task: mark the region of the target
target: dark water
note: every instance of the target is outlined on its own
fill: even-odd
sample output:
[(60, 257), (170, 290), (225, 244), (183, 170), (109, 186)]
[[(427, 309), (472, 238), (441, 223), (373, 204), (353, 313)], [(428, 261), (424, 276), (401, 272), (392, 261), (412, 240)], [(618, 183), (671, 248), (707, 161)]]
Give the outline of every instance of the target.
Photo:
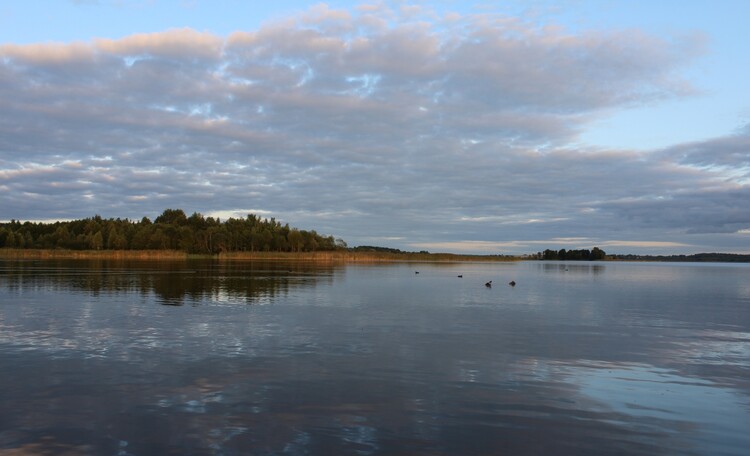
[(0, 261), (0, 455), (324, 454), (462, 455), (523, 454), (747, 455), (750, 448), (750, 265), (601, 263), (435, 264), (372, 266), (326, 266), (297, 263), (141, 263)]

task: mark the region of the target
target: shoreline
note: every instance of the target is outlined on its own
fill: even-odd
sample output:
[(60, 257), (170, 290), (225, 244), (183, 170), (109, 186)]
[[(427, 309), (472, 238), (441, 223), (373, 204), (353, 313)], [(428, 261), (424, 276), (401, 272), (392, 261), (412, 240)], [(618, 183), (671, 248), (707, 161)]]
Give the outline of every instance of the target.
[[(178, 261), (201, 260), (232, 261), (284, 261), (328, 263), (450, 263), (465, 262), (488, 263), (513, 263), (522, 261), (555, 262), (567, 262), (563, 260), (540, 260), (529, 257), (505, 255), (478, 255), (443, 253), (349, 251), (345, 250), (308, 252), (229, 252), (211, 255), (205, 254), (190, 254), (182, 251), (170, 250), (78, 250), (56, 249), (24, 249), (0, 248), (0, 260), (89, 260), (112, 261)], [(660, 256), (635, 256), (631, 258), (615, 255), (598, 261), (582, 260), (569, 260), (570, 263), (643, 262), (651, 263), (655, 262), (736, 263), (750, 263), (750, 255), (738, 254), (698, 254), (687, 256), (682, 255)]]
[(197, 254), (190, 254), (181, 251), (163, 250), (87, 250), (13, 249), (1, 248), (0, 259), (40, 260), (47, 259), (115, 260), (174, 261), (184, 261), (198, 259), (228, 261), (294, 261), (351, 263), (400, 262), (515, 262), (525, 260), (520, 257), (492, 255), (470, 255), (443, 253), (402, 253), (380, 252), (327, 251), (309, 252), (228, 252), (215, 255)]

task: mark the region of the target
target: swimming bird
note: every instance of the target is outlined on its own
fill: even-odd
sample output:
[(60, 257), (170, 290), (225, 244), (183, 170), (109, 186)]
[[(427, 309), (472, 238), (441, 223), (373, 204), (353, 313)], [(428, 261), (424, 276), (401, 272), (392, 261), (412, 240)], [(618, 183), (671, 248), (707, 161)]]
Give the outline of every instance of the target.
[(492, 284), (492, 280), (488, 281), (485, 285), (486, 287), (491, 288)]
[(415, 274), (419, 274), (419, 271), (415, 271)]
[(463, 275), (459, 275), (456, 277), (460, 278), (463, 278)]
[(515, 281), (511, 281), (510, 283), (509, 281), (509, 285), (513, 287), (517, 284), (516, 283)]

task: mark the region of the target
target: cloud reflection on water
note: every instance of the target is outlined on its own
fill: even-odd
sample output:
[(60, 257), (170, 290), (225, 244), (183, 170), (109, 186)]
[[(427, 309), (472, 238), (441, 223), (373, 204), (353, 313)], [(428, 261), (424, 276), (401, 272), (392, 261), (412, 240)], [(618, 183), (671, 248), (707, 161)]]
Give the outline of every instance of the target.
[[(55, 445), (88, 445), (96, 453), (164, 454), (190, 451), (195, 454), (289, 453), (294, 454), (671, 454), (742, 453), (750, 442), (742, 427), (750, 418), (748, 374), (742, 343), (750, 339), (750, 323), (736, 292), (746, 270), (733, 268), (716, 277), (711, 270), (678, 266), (582, 265), (509, 264), (420, 265), (418, 277), (412, 265), (325, 267), (302, 265), (201, 267), (177, 268), (157, 275), (154, 267), (131, 273), (79, 269), (35, 273), (34, 267), (0, 271), (0, 368), (14, 375), (0, 376), (1, 421), (0, 445), (10, 448), (47, 444), (43, 436), (53, 436)], [(264, 287), (246, 285), (255, 279), (278, 285), (275, 291), (247, 295)], [(272, 305), (237, 305), (232, 296), (269, 300)], [(490, 277), (501, 283), (512, 277), (518, 286), (483, 287)], [(169, 294), (183, 298), (184, 306), (159, 306)], [(719, 287), (704, 291), (706, 274)]]

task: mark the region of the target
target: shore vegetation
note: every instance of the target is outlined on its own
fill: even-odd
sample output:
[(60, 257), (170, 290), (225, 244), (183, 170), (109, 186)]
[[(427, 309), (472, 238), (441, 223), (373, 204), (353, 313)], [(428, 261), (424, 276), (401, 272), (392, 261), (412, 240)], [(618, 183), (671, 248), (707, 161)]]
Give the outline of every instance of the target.
[(198, 213), (187, 216), (182, 209), (167, 209), (152, 222), (147, 216), (137, 221), (118, 218), (103, 219), (99, 216), (78, 220), (47, 223), (22, 222), (14, 220), (0, 225), (0, 248), (84, 251), (147, 251), (152, 252), (175, 251), (190, 254), (205, 254), (210, 255), (231, 252), (302, 252), (333, 251), (347, 248), (343, 240), (318, 234), (315, 230), (301, 230), (279, 222), (274, 219), (263, 219), (251, 213), (244, 218), (230, 218), (223, 221), (218, 218), (206, 217)]
[(502, 255), (459, 255), (446, 253), (408, 252), (384, 247), (364, 246), (349, 248), (344, 240), (318, 234), (315, 230), (297, 229), (272, 219), (265, 219), (249, 213), (245, 218), (231, 218), (223, 220), (194, 213), (188, 217), (182, 209), (167, 209), (152, 221), (146, 217), (139, 220), (115, 218), (105, 219), (99, 216), (70, 221), (60, 221), (49, 223), (12, 221), (0, 224), (0, 256), (5, 258), (144, 259), (182, 259), (212, 257), (222, 259), (235, 259), (380, 262), (391, 261), (511, 261), (521, 258)]

